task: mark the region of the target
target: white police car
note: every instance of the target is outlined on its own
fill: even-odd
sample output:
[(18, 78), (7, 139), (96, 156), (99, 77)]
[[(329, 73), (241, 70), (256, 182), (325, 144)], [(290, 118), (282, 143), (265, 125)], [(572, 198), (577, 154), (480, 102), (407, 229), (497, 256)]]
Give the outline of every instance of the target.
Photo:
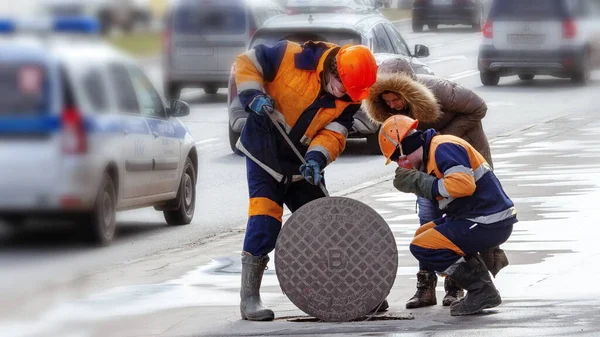
[(189, 114), (189, 106), (183, 101), (173, 100), (167, 105), (141, 69), (130, 59), (90, 35), (98, 30), (97, 22), (90, 19), (64, 17), (47, 22), (50, 27), (36, 24), (35, 28), (10, 21), (0, 21), (0, 218), (15, 226), (32, 217), (39, 218), (56, 217), (77, 220), (97, 243), (108, 244), (115, 234), (115, 211), (152, 206), (161, 211), (169, 225), (181, 225), (190, 223), (194, 214), (196, 180), (198, 167), (197, 151), (190, 133), (177, 117)]

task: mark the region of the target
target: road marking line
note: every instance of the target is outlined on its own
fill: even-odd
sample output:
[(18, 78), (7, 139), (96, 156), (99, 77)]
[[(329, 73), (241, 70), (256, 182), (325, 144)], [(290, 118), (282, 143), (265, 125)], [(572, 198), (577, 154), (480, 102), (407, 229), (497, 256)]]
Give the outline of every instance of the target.
[(453, 81), (456, 80), (472, 76), (480, 73), (479, 72), (478, 70), (471, 70), (469, 71), (463, 72), (449, 76), (448, 79)]
[(449, 78), (452, 77), (460, 76), (464, 74), (470, 73), (475, 70), (469, 70), (465, 71), (453, 74), (448, 76)]
[(433, 64), (442, 62), (446, 61), (457, 60), (468, 60), (468, 58), (466, 56), (462, 55), (454, 55), (456, 56), (441, 57), (427, 62), (427, 64)]
[(403, 22), (411, 21), (413, 19), (411, 18), (404, 18), (406, 19), (402, 19), (391, 21), (392, 24), (395, 24)]
[(506, 106), (517, 106), (517, 104), (515, 103), (510, 102), (506, 101), (492, 101), (485, 104), (489, 107)]
[(196, 144), (199, 145), (207, 143), (214, 142), (220, 140), (219, 138), (208, 138), (210, 139), (205, 139), (200, 141), (196, 141)]
[(202, 90), (204, 89), (196, 89), (194, 90), (190, 90), (181, 93), (181, 96), (188, 96), (201, 93), (205, 92)]
[(455, 43), (466, 42), (471, 41), (478, 40), (482, 37), (479, 36), (474, 37), (467, 38), (456, 40), (450, 43)]

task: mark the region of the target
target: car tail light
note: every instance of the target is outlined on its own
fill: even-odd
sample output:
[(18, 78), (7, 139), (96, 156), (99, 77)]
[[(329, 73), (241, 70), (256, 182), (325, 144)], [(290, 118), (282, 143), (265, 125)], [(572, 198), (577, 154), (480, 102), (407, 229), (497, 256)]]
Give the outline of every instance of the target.
[(565, 20), (567, 21), (563, 21), (562, 28), (563, 34), (563, 38), (570, 39), (575, 37), (577, 32), (577, 27), (574, 21), (572, 20)]
[(249, 38), (252, 38), (255, 33), (256, 33), (257, 29), (250, 29), (249, 32)]
[(286, 14), (289, 15), (293, 15), (298, 14), (298, 11), (293, 9), (286, 9)]
[(82, 205), (82, 201), (80, 197), (76, 196), (70, 196), (66, 195), (68, 196), (62, 196), (60, 199), (60, 205), (67, 208), (78, 207)]
[(232, 65), (230, 72), (229, 83), (228, 102), (228, 106), (230, 106), (233, 100), (237, 95), (237, 86), (235, 80), (235, 65)]
[(63, 111), (62, 118), (62, 147), (63, 153), (70, 154), (81, 154), (87, 152), (87, 141), (84, 121), (78, 110), (72, 107), (68, 107)]
[(487, 21), (484, 25), (482, 29), (484, 39), (485, 38), (493, 38), (493, 22), (491, 21)]

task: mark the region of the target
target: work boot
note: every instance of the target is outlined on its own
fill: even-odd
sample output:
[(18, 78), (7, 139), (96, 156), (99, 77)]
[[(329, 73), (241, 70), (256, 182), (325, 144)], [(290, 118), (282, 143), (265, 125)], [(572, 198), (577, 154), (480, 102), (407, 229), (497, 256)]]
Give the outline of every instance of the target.
[(450, 276), (446, 276), (444, 282), (444, 288), (446, 292), (442, 302), (443, 306), (449, 306), (455, 301), (463, 297), (465, 292), (456, 283)]
[(250, 255), (243, 255), (241, 259), (242, 261), (242, 268), (241, 287), (240, 294), (241, 298), (240, 309), (242, 319), (254, 321), (272, 321), (274, 318), (274, 312), (271, 310), (264, 307), (260, 297), (260, 290), (263, 274), (269, 260), (268, 255), (257, 257)]
[(380, 304), (372, 310), (369, 314), (376, 314), (387, 311), (389, 307), (389, 305), (387, 299), (383, 301)]
[(432, 272), (422, 270), (417, 273), (417, 290), (415, 294), (406, 304), (406, 308), (409, 309), (418, 308), (428, 306), (437, 305), (435, 290), (437, 283), (437, 276)]
[(488, 270), (483, 261), (479, 258), (474, 256), (469, 256), (465, 261), (458, 264), (455, 270), (450, 273), (451, 277), (459, 286), (467, 291), (466, 296), (452, 303), (450, 307), (450, 312), (452, 316), (459, 316), (475, 314), (480, 312), (485, 309), (496, 307), (502, 303), (501, 296), (494, 285)]

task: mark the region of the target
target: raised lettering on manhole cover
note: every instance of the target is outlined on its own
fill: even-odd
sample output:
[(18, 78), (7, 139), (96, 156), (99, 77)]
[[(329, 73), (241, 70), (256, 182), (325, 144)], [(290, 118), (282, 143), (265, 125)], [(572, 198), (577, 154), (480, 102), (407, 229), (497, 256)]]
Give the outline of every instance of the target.
[(375, 210), (363, 203), (349, 198), (338, 197), (316, 199), (305, 205), (292, 214), (281, 230), (275, 250), (275, 268), (282, 290), (297, 307), (309, 315), (325, 321), (351, 321), (368, 313), (387, 297), (395, 280), (398, 264), (398, 255), (395, 239), (387, 223)]

